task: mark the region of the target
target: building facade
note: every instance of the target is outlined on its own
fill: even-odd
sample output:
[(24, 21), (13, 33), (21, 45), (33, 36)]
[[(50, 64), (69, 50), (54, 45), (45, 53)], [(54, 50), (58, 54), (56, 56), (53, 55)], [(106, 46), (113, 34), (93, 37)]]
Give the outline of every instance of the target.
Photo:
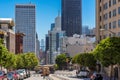
[[(96, 0), (96, 42), (98, 43), (103, 39), (107, 37), (109, 37), (120, 36), (120, 0)], [(119, 67), (117, 68), (118, 70), (113, 72), (114, 78), (115, 76), (116, 75), (118, 79), (119, 80), (120, 78)], [(105, 68), (105, 67), (103, 68), (105, 73), (107, 73), (110, 77), (110, 67)], [(115, 67), (114, 65), (114, 69), (115, 71)], [(115, 74), (116, 72), (117, 74)]]
[(72, 36), (74, 37), (63, 37), (62, 40), (62, 44), (61, 42), (62, 45), (60, 49), (61, 49), (61, 52), (66, 53), (70, 56), (73, 57), (77, 54), (80, 53), (88, 53), (92, 51), (93, 51), (93, 50), (95, 47), (94, 43), (95, 41), (95, 37), (91, 37), (84, 35), (79, 35), (75, 34), (75, 35)]
[(115, 36), (120, 36), (120, 0), (96, 0), (96, 40), (98, 44), (102, 39), (103, 39), (107, 37), (111, 37), (114, 36), (115, 33)]
[(73, 36), (75, 34), (80, 34), (78, 35), (82, 34), (82, 16), (81, 18), (82, 14), (82, 11), (81, 13), (82, 9), (81, 7), (82, 3), (81, 4), (82, 0), (61, 0), (62, 2), (62, 24), (61, 28), (62, 26), (62, 31), (65, 31), (66, 32), (66, 36)]
[(15, 34), (15, 46), (16, 44), (15, 49), (16, 47), (15, 51), (15, 54), (18, 54), (23, 53), (23, 37), (26, 36), (22, 33), (19, 33), (19, 32)]
[(9, 18), (0, 18), (0, 39), (1, 37), (4, 41), (4, 44), (8, 50), (9, 51), (13, 53), (15, 53), (15, 33), (13, 29), (14, 25), (14, 23), (13, 19)]
[(15, 7), (15, 19), (16, 25), (15, 32), (18, 33), (16, 32), (24, 33), (26, 35), (23, 39), (23, 51), (24, 53), (28, 52), (32, 52), (36, 53), (36, 8), (34, 4), (17, 4)]

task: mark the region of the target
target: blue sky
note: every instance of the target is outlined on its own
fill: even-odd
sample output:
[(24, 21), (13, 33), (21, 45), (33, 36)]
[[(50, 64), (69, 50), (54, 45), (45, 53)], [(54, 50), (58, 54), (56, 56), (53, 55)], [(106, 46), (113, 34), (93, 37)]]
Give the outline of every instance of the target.
[[(40, 40), (45, 38), (45, 34), (47, 34), (49, 29), (50, 29), (51, 22), (52, 23), (53, 23), (55, 18), (58, 14), (58, 11), (61, 11), (61, 0), (4, 0), (0, 0), (0, 18), (11, 18), (15, 19), (15, 4), (27, 4), (31, 1), (31, 3), (36, 4), (36, 29), (39, 37), (39, 41)], [(95, 27), (95, 0), (82, 0), (82, 25), (88, 25), (90, 28)]]

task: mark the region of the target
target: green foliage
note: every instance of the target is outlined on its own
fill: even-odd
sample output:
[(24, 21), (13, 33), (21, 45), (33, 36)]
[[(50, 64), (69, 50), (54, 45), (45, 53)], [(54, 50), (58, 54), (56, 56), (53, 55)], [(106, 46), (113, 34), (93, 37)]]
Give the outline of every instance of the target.
[(81, 54), (79, 54), (75, 55), (72, 59), (72, 63), (77, 63), (78, 56)]
[(24, 68), (24, 62), (22, 58), (23, 54), (19, 54), (17, 55), (16, 56), (16, 67), (17, 69), (22, 68)]
[(99, 43), (93, 52), (97, 60), (98, 59), (104, 66), (108, 67), (108, 66), (116, 64), (120, 62), (119, 57), (120, 59), (120, 48), (119, 50), (120, 46), (120, 38), (118, 37), (113, 37), (111, 38), (107, 38), (101, 41), (100, 44)]
[(61, 54), (57, 56), (55, 62), (56, 60), (56, 64), (57, 64), (59, 69), (62, 69), (66, 64), (66, 60), (67, 58), (65, 54)]
[(7, 56), (8, 58), (8, 53), (9, 53), (5, 46), (4, 45), (0, 43), (0, 65), (5, 66), (6, 61), (8, 61)]
[(58, 68), (58, 65), (56, 63), (54, 66), (55, 70), (59, 69)]
[(77, 60), (76, 60), (78, 64), (86, 67), (94, 67), (96, 64), (96, 59), (95, 59), (93, 54), (89, 53), (82, 53), (78, 55)]
[(12, 69), (16, 67), (16, 56), (12, 53), (8, 53), (6, 59), (5, 64), (5, 68), (10, 69)]
[(2, 39), (0, 39), (0, 44), (3, 44), (4, 42), (4, 40)]
[(26, 53), (22, 55), (23, 62), (24, 64), (24, 68), (33, 68), (38, 65), (38, 60), (34, 53)]
[(28, 53), (20, 54), (16, 55), (12, 53), (9, 53), (5, 46), (3, 45), (3, 41), (4, 40), (0, 39), (0, 65), (8, 69), (9, 69), (13, 68), (11, 69), (15, 68), (13, 69), (18, 68), (33, 68), (38, 65), (38, 59), (34, 53)]

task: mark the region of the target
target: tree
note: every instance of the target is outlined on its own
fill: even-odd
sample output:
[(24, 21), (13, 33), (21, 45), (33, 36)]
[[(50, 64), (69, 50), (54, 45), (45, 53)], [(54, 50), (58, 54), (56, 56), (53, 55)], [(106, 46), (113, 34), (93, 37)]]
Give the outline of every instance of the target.
[(5, 61), (4, 65), (5, 63), (4, 67), (8, 69), (12, 69), (16, 68), (16, 58), (15, 54), (11, 53), (8, 53), (6, 57)]
[(1, 39), (0, 41), (0, 64), (1, 68), (3, 65), (5, 68), (6, 63), (5, 65), (6, 61), (8, 61), (7, 58), (9, 52), (8, 51), (5, 46), (1, 43)]
[(75, 55), (72, 59), (72, 63), (77, 63), (78, 56), (81, 54), (79, 54)]
[(66, 60), (67, 58), (65, 54), (61, 54), (57, 56), (55, 61), (56, 61), (57, 66), (58, 64), (58, 69), (60, 69), (60, 70), (64, 68), (66, 65)]
[(78, 64), (84, 67), (89, 67), (89, 69), (91, 69), (95, 67), (96, 65), (96, 59), (95, 59), (93, 54), (89, 53), (82, 53), (76, 56), (76, 59), (77, 57), (76, 61)]
[(20, 54), (16, 55), (16, 67), (17, 69), (22, 68), (24, 68), (24, 64), (23, 57), (22, 59), (23, 54)]
[(120, 48), (119, 50), (120, 46), (120, 38), (118, 37), (114, 37), (110, 38), (107, 38), (103, 40), (98, 44), (93, 53), (95, 54), (96, 59), (97, 59), (101, 62), (103, 66), (107, 66), (105, 67), (111, 66), (111, 71), (110, 75), (112, 78), (113, 70), (113, 65), (118, 64), (116, 63), (120, 63), (116, 60), (120, 59)]
[(34, 53), (25, 53), (21, 56), (23, 60), (23, 64), (24, 68), (30, 69), (33, 68), (38, 65), (39, 62), (38, 59)]

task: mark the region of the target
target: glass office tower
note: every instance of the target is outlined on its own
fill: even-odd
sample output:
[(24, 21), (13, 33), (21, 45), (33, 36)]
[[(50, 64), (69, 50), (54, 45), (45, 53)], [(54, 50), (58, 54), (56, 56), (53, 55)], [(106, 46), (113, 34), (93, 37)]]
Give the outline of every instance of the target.
[(23, 50), (24, 54), (26, 52), (35, 52), (36, 54), (36, 18), (35, 9), (35, 5), (33, 4), (17, 4), (15, 7), (15, 19), (16, 25), (15, 32), (17, 33), (18, 32), (26, 34), (25, 35), (23, 39)]
[(66, 36), (69, 36), (67, 37), (72, 36), (74, 35), (72, 34), (79, 34), (79, 36), (82, 32), (82, 16), (81, 18), (82, 15), (81, 10), (82, 12), (81, 5), (82, 3), (81, 2), (83, 1), (79, 0), (62, 0), (62, 30), (66, 32)]

